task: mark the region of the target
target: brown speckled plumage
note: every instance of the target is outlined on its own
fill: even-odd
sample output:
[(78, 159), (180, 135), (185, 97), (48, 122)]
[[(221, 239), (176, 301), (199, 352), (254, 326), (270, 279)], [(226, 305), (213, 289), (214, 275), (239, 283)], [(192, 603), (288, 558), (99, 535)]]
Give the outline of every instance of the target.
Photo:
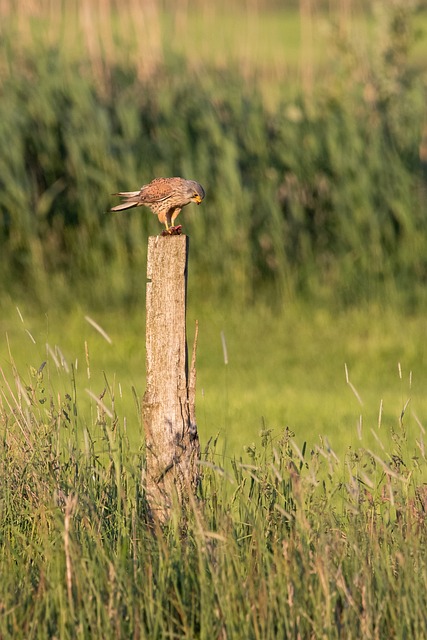
[(146, 185), (142, 186), (140, 190), (131, 192), (121, 192), (113, 194), (121, 197), (125, 200), (120, 204), (112, 208), (111, 211), (119, 211), (139, 206), (146, 206), (150, 208), (153, 213), (157, 215), (160, 222), (165, 225), (167, 231), (169, 232), (173, 225), (182, 208), (191, 202), (199, 204), (205, 198), (205, 192), (202, 186), (198, 183), (192, 180), (188, 180), (178, 177), (170, 178), (157, 178)]

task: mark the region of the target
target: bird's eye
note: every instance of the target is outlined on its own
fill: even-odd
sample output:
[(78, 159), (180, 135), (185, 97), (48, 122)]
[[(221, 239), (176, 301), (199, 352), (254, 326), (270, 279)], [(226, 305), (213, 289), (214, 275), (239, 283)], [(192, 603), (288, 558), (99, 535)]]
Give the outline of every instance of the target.
[(198, 195), (199, 194), (195, 193), (194, 192), (193, 197), (197, 197)]

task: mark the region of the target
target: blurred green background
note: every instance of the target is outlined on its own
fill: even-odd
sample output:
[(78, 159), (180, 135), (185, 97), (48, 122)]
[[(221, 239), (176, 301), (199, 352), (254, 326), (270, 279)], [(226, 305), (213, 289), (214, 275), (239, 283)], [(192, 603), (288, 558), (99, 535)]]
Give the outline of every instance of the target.
[[(426, 99), (427, 13), (426, 3), (404, 0), (273, 1), (135, 0), (3, 1), (0, 6), (0, 362), (4, 386), (18, 372), (29, 379), (45, 359), (52, 394), (76, 393), (81, 425), (94, 425), (96, 410), (87, 389), (98, 395), (107, 387), (117, 415), (124, 420), (135, 448), (141, 440), (138, 401), (144, 392), (145, 282), (147, 236), (161, 232), (157, 219), (147, 210), (108, 214), (116, 190), (133, 190), (157, 176), (180, 175), (200, 181), (208, 193), (202, 207), (186, 207), (179, 220), (190, 237), (188, 334), (191, 342), (196, 318), (199, 322), (197, 414), (202, 443), (217, 434), (231, 456), (258, 438), (259, 429), (291, 427), (299, 441), (327, 438), (337, 449), (390, 439), (403, 420), (415, 438), (422, 437), (427, 412), (426, 327), (427, 228), (426, 215), (427, 145)], [(97, 322), (111, 338), (108, 343), (85, 317)], [(225, 337), (228, 359), (225, 364), (221, 334)]]

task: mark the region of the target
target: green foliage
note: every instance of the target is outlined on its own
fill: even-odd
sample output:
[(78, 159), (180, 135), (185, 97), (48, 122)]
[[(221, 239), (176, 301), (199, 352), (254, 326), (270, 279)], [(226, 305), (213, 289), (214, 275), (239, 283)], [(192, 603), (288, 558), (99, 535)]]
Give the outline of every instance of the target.
[(158, 230), (158, 223), (146, 210), (119, 214), (105, 213), (113, 203), (111, 191), (134, 189), (157, 175), (181, 175), (196, 178), (206, 187), (207, 197), (201, 208), (185, 209), (181, 219), (192, 238), (192, 269), (202, 292), (207, 287), (221, 293), (232, 291), (248, 301), (262, 290), (289, 293), (331, 290), (344, 301), (407, 289), (409, 282), (423, 283), (426, 275), (426, 222), (421, 167), (418, 154), (424, 106), (423, 86), (408, 62), (410, 12), (396, 6), (369, 64), (363, 63), (349, 41), (338, 41), (337, 63), (310, 97), (286, 98), (272, 112), (265, 107), (254, 82), (245, 82), (235, 73), (209, 69), (193, 71), (186, 61), (176, 59), (160, 67), (156, 74), (140, 79), (137, 66), (110, 63), (102, 83), (92, 68), (75, 58), (66, 58), (59, 50), (40, 48), (36, 54), (17, 50), (9, 41), (3, 52), (14, 72), (4, 78), (0, 108), (0, 206), (1, 270), (3, 282), (25, 284), (40, 300), (54, 293), (66, 300), (69, 288), (95, 301), (131, 301), (141, 295), (142, 280), (139, 274), (145, 270), (146, 236)]
[(227, 638), (362, 637), (421, 637), (424, 632), (427, 585), (425, 566), (426, 524), (426, 460), (422, 436), (415, 451), (405, 455), (408, 445), (403, 421), (394, 434), (394, 447), (379, 453), (361, 448), (338, 457), (327, 442), (315, 447), (299, 446), (288, 428), (276, 439), (265, 429), (259, 444), (248, 447), (245, 459), (235, 459), (229, 472), (225, 470), (212, 442), (205, 450), (201, 462), (203, 480), (198, 497), (188, 503), (185, 513), (175, 506), (169, 526), (161, 530), (147, 523), (142, 475), (143, 453), (130, 450), (123, 418), (116, 414), (111, 389), (95, 402), (93, 423), (88, 423), (81, 441), (73, 425), (81, 410), (71, 375), (64, 395), (51, 389), (48, 366), (31, 370), (28, 380), (3, 376), (0, 403), (1, 448), (0, 453), (0, 536), (1, 604), (0, 631), (2, 638), (105, 638), (130, 637), (155, 638)]
[[(394, 11), (387, 10), (387, 25), (380, 23), (384, 30), (372, 48), (371, 63), (367, 65), (358, 47), (347, 40), (338, 39), (335, 82), (320, 90), (312, 104), (303, 103), (291, 111), (287, 105), (278, 127), (289, 128), (289, 117), (296, 121), (296, 139), (282, 151), (282, 162), (286, 172), (281, 194), (285, 206), (286, 234), (292, 238), (286, 254), (294, 248), (294, 261), (327, 277), (345, 298), (362, 295), (369, 284), (375, 288), (396, 279), (405, 287), (412, 278), (425, 279), (425, 262), (422, 257), (425, 232), (425, 198), (419, 193), (422, 186), (422, 167), (418, 153), (424, 100), (422, 85), (409, 65), (409, 10), (397, 5)], [(414, 260), (415, 252), (419, 250), (419, 259)]]
[[(201, 336), (201, 357), (219, 358), (212, 345), (224, 328), (231, 358), (228, 365), (201, 365), (203, 387), (225, 379), (224, 422), (215, 396), (205, 429), (237, 427), (238, 402), (250, 405), (252, 421), (257, 421), (268, 396), (279, 403), (277, 422), (282, 425), (286, 407), (299, 430), (344, 427), (334, 436), (341, 449), (338, 455), (325, 437), (318, 446), (284, 428), (277, 439), (264, 427), (260, 440), (229, 464), (210, 443), (202, 458), (203, 481), (197, 498), (190, 500), (185, 513), (175, 508), (170, 526), (161, 531), (147, 524), (143, 476), (144, 452), (135, 446), (139, 407), (128, 421), (104, 373), (101, 394), (82, 397), (77, 372), (48, 344), (48, 361), (20, 376), (9, 353), (11, 375), (0, 369), (0, 637), (5, 638), (170, 638), (421, 637), (425, 634), (426, 588), (426, 462), (423, 427), (417, 415), (406, 416), (407, 394), (418, 396), (422, 414), (423, 382), (409, 392), (401, 381), (396, 402), (390, 401), (389, 367), (405, 354), (405, 370), (423, 361), (422, 327), (405, 320), (381, 316), (354, 326), (355, 316), (306, 322), (303, 329), (297, 305), (293, 317), (247, 319), (240, 303), (266, 291), (322, 295), (328, 289), (342, 301), (386, 295), (399, 288), (411, 302), (425, 281), (426, 229), (422, 169), (418, 152), (424, 105), (424, 88), (406, 58), (411, 37), (405, 3), (395, 2), (382, 21), (386, 31), (374, 43), (369, 63), (346, 41), (339, 41), (336, 62), (312, 93), (294, 99), (282, 88), (283, 102), (267, 110), (255, 82), (243, 81), (236, 71), (223, 72), (172, 58), (145, 76), (133, 60), (87, 59), (42, 46), (29, 50), (21, 40), (1, 38), (0, 163), (0, 269), (2, 294), (26, 291), (26, 300), (55, 298), (58, 304), (71, 298), (104, 304), (110, 323), (113, 303), (140, 300), (144, 286), (146, 236), (159, 230), (150, 213), (107, 214), (113, 190), (133, 188), (157, 175), (180, 174), (199, 179), (208, 191), (203, 207), (186, 209), (181, 218), (191, 237), (192, 287), (234, 295), (224, 317), (237, 325), (231, 333), (209, 308), (202, 311), (210, 331)], [(348, 446), (355, 413), (334, 391), (333, 376), (349, 353), (352, 391), (366, 400), (356, 448)], [(141, 385), (140, 322), (134, 336), (126, 325), (128, 357), (100, 348)], [(71, 315), (60, 321), (61, 340), (70, 340), (75, 319)], [(90, 372), (88, 344), (79, 359)], [(28, 362), (30, 352), (19, 335), (23, 361)], [(399, 342), (396, 335), (411, 334), (411, 343)], [(351, 344), (341, 342), (343, 333), (353, 335)], [(382, 397), (377, 428), (377, 391)], [(65, 40), (72, 38), (72, 29), (60, 31)], [(87, 384), (98, 386), (99, 370)], [(140, 370), (129, 374), (136, 357)], [(74, 327), (81, 346), (84, 332)], [(394, 407), (403, 406), (398, 422)]]

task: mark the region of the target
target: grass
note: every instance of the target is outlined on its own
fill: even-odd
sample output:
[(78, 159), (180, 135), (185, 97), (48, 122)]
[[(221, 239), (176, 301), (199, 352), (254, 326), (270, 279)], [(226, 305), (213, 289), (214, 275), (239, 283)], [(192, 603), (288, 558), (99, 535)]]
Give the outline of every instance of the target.
[(103, 399), (104, 408), (85, 421), (83, 438), (75, 425), (86, 411), (74, 389), (74, 380), (59, 362), (58, 373), (69, 393), (59, 390), (50, 364), (33, 372), (30, 379), (16, 373), (2, 378), (0, 408), (1, 441), (0, 562), (2, 577), (0, 588), (0, 631), (2, 638), (118, 638), (205, 638), (386, 637), (423, 636), (427, 579), (425, 568), (426, 461), (422, 433), (415, 449), (409, 442), (404, 417), (395, 430), (392, 446), (375, 451), (365, 446), (364, 436), (357, 449), (350, 447), (338, 455), (329, 441), (310, 442), (283, 428), (273, 437), (267, 428), (245, 452), (226, 465), (213, 440), (202, 456), (203, 481), (197, 499), (191, 500), (185, 513), (175, 507), (169, 526), (154, 531), (147, 525), (142, 477), (143, 451), (130, 445), (128, 424), (109, 390)]
[[(288, 84), (302, 84), (308, 67), (311, 76), (319, 73), (332, 53), (331, 42), (333, 32), (336, 36), (345, 35), (356, 41), (362, 51), (378, 26), (378, 15), (389, 10), (387, 4), (362, 3), (358, 0), (322, 3), (287, 2), (285, 6), (267, 0), (255, 3), (245, 3), (220, 1), (212, 4), (190, 0), (184, 3), (153, 2), (142, 5), (131, 2), (123, 3), (118, 11), (115, 2), (103, 1), (102, 9), (95, 3), (76, 2), (73, 6), (59, 2), (55, 4), (39, 1), (36, 7), (16, 11), (13, 3), (3, 3), (3, 32), (6, 37), (17, 37), (28, 47), (39, 48), (42, 41), (52, 48), (59, 47), (64, 55), (72, 59), (84, 56), (91, 62), (95, 73), (104, 74), (103, 61), (108, 67), (118, 64), (138, 66), (140, 77), (155, 73), (158, 65), (175, 57), (190, 61), (192, 68), (238, 68), (248, 79), (255, 72), (266, 91), (266, 98), (270, 95), (281, 96), (273, 87), (285, 79)], [(419, 2), (419, 10), (415, 12), (413, 23), (418, 35), (412, 59), (421, 64), (426, 45), (425, 30), (426, 21), (425, 8)]]
[[(273, 119), (256, 92), (246, 92), (240, 79), (232, 74), (233, 91), (224, 88), (223, 78), (217, 73), (205, 78), (165, 76), (142, 85), (133, 68), (121, 88), (124, 70), (113, 69), (112, 95), (106, 99), (78, 70), (49, 55), (28, 63), (29, 81), (24, 74), (9, 81), (0, 127), (2, 180), (1, 198), (3, 251), (0, 266), (3, 280), (34, 291), (34, 296), (46, 301), (52, 293), (64, 303), (70, 289), (100, 303), (129, 303), (140, 296), (141, 282), (135, 277), (145, 264), (146, 237), (158, 224), (147, 211), (118, 216), (104, 214), (112, 204), (110, 192), (147, 181), (154, 175), (196, 175), (209, 194), (199, 211), (189, 210), (182, 214), (193, 243), (194, 268), (201, 290), (214, 288), (219, 295), (239, 293), (243, 303), (259, 297), (260, 291), (312, 295), (328, 289), (345, 302), (387, 289), (382, 284), (397, 281), (412, 303), (422, 289), (407, 285), (425, 278), (425, 226), (422, 164), (418, 152), (424, 103), (422, 87), (407, 69), (386, 69), (369, 83), (352, 84), (353, 96), (339, 82), (309, 104), (304, 100), (280, 106)], [(374, 104), (366, 101), (362, 94), (369, 89)], [(391, 82), (397, 70), (398, 80)], [(57, 82), (65, 74), (66, 82)]]
[[(425, 278), (425, 165), (423, 152), (424, 86), (422, 71), (411, 59), (413, 9), (399, 5), (377, 17), (375, 46), (363, 46), (344, 31), (330, 42), (331, 57), (319, 82), (305, 88), (290, 89), (285, 74), (279, 83), (249, 61), (250, 79), (228, 54), (229, 65), (225, 69), (214, 58), (198, 66), (189, 52), (180, 54), (178, 43), (170, 56), (162, 53), (154, 62), (144, 55), (144, 46), (157, 51), (144, 36), (133, 42), (149, 19), (159, 26), (149, 32), (163, 47), (163, 25), (155, 3), (138, 14), (132, 2), (118, 16), (114, 4), (106, 3), (106, 13), (98, 13), (92, 3), (81, 4), (70, 16), (62, 5), (40, 4), (38, 14), (25, 17), (6, 4), (1, 53), (4, 96), (0, 106), (0, 197), (2, 253), (0, 259), (1, 281), (11, 283), (17, 294), (30, 289), (45, 304), (53, 294), (62, 304), (73, 294), (93, 302), (95, 295), (100, 306), (129, 304), (140, 298), (142, 286), (136, 275), (145, 267), (146, 236), (158, 228), (149, 214), (105, 215), (112, 203), (111, 192), (134, 188), (158, 175), (195, 176), (206, 188), (208, 196), (197, 214), (187, 209), (182, 215), (193, 241), (194, 270), (201, 291), (214, 288), (218, 296), (240, 294), (242, 304), (264, 297), (314, 296), (330, 290), (346, 304), (364, 295), (373, 300), (394, 285), (408, 296), (407, 304), (416, 304)], [(246, 16), (255, 29), (274, 32), (271, 12), (264, 11), (259, 26), (255, 9)], [(264, 81), (284, 93), (270, 106), (260, 88)], [(181, 17), (190, 23), (204, 13), (201, 9)], [(275, 63), (264, 52), (260, 57), (271, 71)], [(124, 44), (123, 39), (129, 21), (133, 27)], [(316, 75), (304, 64), (308, 77)], [(281, 56), (280, 45), (271, 46)], [(140, 70), (147, 63), (151, 72)], [(295, 12), (288, 19), (294, 24)]]
[[(188, 317), (189, 341), (191, 345), (194, 320), (198, 318), (200, 329), (198, 355), (197, 414), (202, 443), (217, 436), (219, 451), (225, 447), (227, 457), (239, 456), (247, 445), (258, 439), (260, 431), (269, 428), (276, 435), (288, 426), (299, 439), (315, 443), (326, 437), (340, 455), (350, 445), (356, 449), (359, 445), (360, 420), (363, 440), (369, 446), (377, 446), (375, 433), (387, 447), (391, 445), (393, 431), (398, 428), (401, 414), (408, 400), (405, 415), (409, 443), (413, 446), (426, 422), (427, 406), (424, 392), (426, 355), (424, 345), (425, 322), (422, 316), (405, 315), (389, 308), (368, 307), (334, 314), (298, 304), (281, 313), (257, 307), (246, 312), (243, 319), (232, 305), (214, 313), (206, 300), (196, 308), (192, 303)], [(24, 324), (14, 309), (4, 310), (1, 326), (2, 335), (8, 337), (8, 346), (3, 336), (0, 365), (9, 376), (13, 373), (9, 349), (16, 369), (30, 383), (30, 368), (36, 370), (47, 359), (49, 375), (54, 389), (63, 395), (71, 392), (65, 383), (73, 368), (73, 388), (79, 400), (78, 433), (93, 421), (97, 409), (87, 389), (98, 397), (107, 387), (117, 410), (126, 419), (128, 436), (133, 449), (137, 449), (141, 442), (140, 421), (135, 396), (141, 398), (145, 389), (144, 310), (136, 308), (126, 314), (110, 312), (106, 314), (78, 309), (64, 314), (53, 308), (43, 315), (20, 306)], [(92, 317), (109, 334), (110, 345), (86, 319)], [(221, 331), (226, 341), (228, 364), (224, 363)], [(57, 345), (57, 363), (46, 349), (48, 343), (53, 353)], [(60, 361), (61, 353), (65, 358), (67, 373)], [(345, 382), (347, 365), (349, 383)]]
[[(411, 18), (419, 18), (404, 1), (369, 24), (337, 1), (336, 30), (304, 2), (288, 14), (262, 3), (220, 15), (216, 4), (180, 5), (165, 18), (157, 3), (130, 3), (119, 13), (114, 2), (93, 3), (31, 3), (17, 12), (13, 3), (2, 2), (0, 72), (4, 89), (0, 109), (0, 302), (0, 638), (249, 638), (397, 638), (425, 636), (426, 587), (425, 324), (425, 157), (421, 143), (424, 113), (423, 41), (412, 52)], [(185, 225), (191, 237), (189, 343), (195, 318), (199, 320), (197, 415), (202, 447), (203, 483), (184, 513), (176, 506), (169, 527), (154, 530), (147, 525), (144, 491), (144, 455), (139, 405), (144, 389), (144, 301), (146, 236), (158, 230), (150, 215), (105, 216), (112, 193), (166, 173), (196, 176), (208, 189), (203, 208), (186, 212)], [(341, 35), (330, 49), (322, 46), (324, 26)], [(356, 32), (371, 28), (377, 35), (366, 49)]]

